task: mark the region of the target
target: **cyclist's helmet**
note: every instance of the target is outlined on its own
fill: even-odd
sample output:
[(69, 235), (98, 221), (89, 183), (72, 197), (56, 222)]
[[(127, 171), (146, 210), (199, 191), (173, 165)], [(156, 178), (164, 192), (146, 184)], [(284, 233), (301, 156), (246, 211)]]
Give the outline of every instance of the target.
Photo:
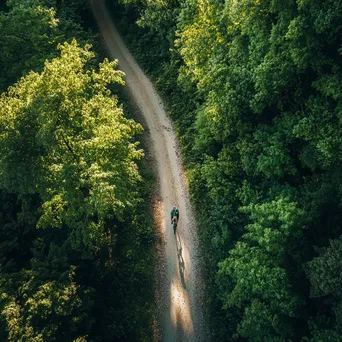
[(176, 210), (176, 206), (174, 204), (173, 209), (174, 210)]

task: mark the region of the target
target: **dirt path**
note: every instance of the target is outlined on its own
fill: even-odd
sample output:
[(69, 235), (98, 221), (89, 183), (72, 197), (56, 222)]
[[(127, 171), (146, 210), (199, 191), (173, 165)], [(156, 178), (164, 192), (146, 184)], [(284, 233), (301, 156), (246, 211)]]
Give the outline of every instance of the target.
[[(203, 291), (200, 270), (197, 233), (181, 161), (176, 143), (176, 137), (171, 124), (163, 108), (162, 101), (155, 91), (152, 85), (136, 63), (122, 41), (107, 12), (103, 0), (92, 0), (93, 10), (111, 58), (119, 60), (119, 68), (126, 73), (125, 79), (133, 99), (140, 109), (146, 121), (152, 143), (152, 152), (155, 158), (160, 187), (159, 211), (161, 218), (159, 220), (165, 241), (165, 255), (163, 264), (158, 265), (161, 276), (158, 282), (156, 298), (158, 309), (159, 328), (163, 341), (208, 341), (207, 331), (203, 317), (202, 298)], [(170, 223), (169, 212), (174, 203), (180, 208), (180, 220), (176, 235), (174, 235)]]

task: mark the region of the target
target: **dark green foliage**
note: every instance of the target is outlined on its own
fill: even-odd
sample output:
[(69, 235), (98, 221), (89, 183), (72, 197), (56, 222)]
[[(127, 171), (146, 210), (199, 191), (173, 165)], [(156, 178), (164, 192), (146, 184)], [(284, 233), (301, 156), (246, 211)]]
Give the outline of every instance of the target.
[[(331, 341), (338, 340), (342, 333), (342, 308), (341, 277), (342, 263), (341, 259), (342, 247), (341, 239), (331, 240), (329, 246), (321, 249), (318, 257), (316, 257), (305, 266), (311, 285), (310, 298), (322, 298), (322, 304), (319, 309), (320, 315), (311, 318), (310, 323), (311, 321), (310, 327), (316, 340), (323, 340), (324, 331), (329, 331)], [(324, 312), (332, 310), (332, 317), (328, 319), (324, 317)]]
[(54, 10), (47, 8), (37, 6), (37, 1), (32, 1), (28, 0), (23, 3), (22, 1), (15, 1), (7, 2), (10, 6), (9, 12), (0, 12), (0, 43), (1, 47), (0, 62), (2, 72), (0, 78), (0, 90), (2, 91), (17, 80), (20, 76), (32, 70), (36, 71), (42, 68), (45, 59), (50, 58), (56, 55), (55, 51), (57, 43), (61, 40), (61, 34), (57, 28), (58, 23), (54, 15)]
[[(138, 59), (155, 80), (157, 86), (166, 98), (170, 114), (176, 122), (188, 170), (192, 198), (201, 217), (208, 216), (199, 229), (207, 265), (208, 281), (208, 314), (216, 340), (283, 341), (338, 341), (342, 339), (340, 317), (341, 313), (338, 280), (340, 251), (342, 192), (342, 148), (341, 85), (342, 1), (247, 1), (185, 0), (180, 2), (146, 1), (124, 1), (123, 20), (117, 19)], [(173, 15), (166, 18), (161, 14), (162, 9)], [(317, 257), (316, 245), (323, 248)], [(113, 5), (119, 1), (107, 1)], [(144, 27), (139, 29), (133, 22)]]
[[(7, 12), (0, 12), (0, 44), (2, 48), (0, 56), (0, 64), (2, 72), (0, 76), (0, 91), (4, 90), (24, 75), (31, 71), (41, 71), (44, 65), (45, 59), (50, 59), (57, 56), (57, 44), (77, 38), (78, 42), (83, 45), (92, 41), (94, 34), (89, 31), (84, 33), (80, 24), (73, 19), (77, 12), (74, 11), (72, 4), (68, 1), (68, 6), (60, 4), (57, 13), (64, 12), (62, 19), (60, 16), (56, 17), (56, 10), (55, 1), (32, 0), (12, 0), (7, 2), (9, 8)], [(86, 9), (89, 6), (87, 2), (87, 6), (84, 5), (76, 8)], [(78, 6), (82, 5), (78, 2)]]

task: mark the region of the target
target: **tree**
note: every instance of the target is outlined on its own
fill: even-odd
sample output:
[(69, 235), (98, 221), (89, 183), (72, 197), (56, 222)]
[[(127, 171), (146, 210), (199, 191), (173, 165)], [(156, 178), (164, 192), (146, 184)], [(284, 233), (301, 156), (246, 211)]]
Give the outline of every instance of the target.
[(13, 0), (7, 2), (11, 9), (6, 13), (0, 11), (0, 43), (2, 50), (0, 57), (0, 63), (3, 71), (0, 80), (0, 90), (4, 90), (22, 76), (32, 70), (37, 71), (41, 70), (46, 59), (56, 56), (56, 47), (61, 37), (61, 33), (58, 29), (58, 21), (55, 16), (55, 11), (39, 5), (39, 1), (31, 0), (19, 1)]
[[(0, 153), (0, 187), (9, 193), (14, 193), (23, 198), (38, 195), (38, 216), (36, 237), (31, 248), (33, 255), (29, 269), (9, 269), (1, 274), (0, 284), (3, 291), (2, 304), (2, 314), (6, 321), (9, 341), (19, 341), (24, 335), (30, 340), (86, 339), (85, 335), (92, 327), (91, 309), (93, 305), (94, 290), (86, 284), (77, 284), (83, 277), (81, 270), (82, 263), (88, 263), (96, 257), (98, 263), (104, 258), (109, 266), (114, 262), (111, 255), (118, 239), (116, 230), (130, 214), (140, 200), (137, 185), (141, 180), (136, 163), (143, 155), (134, 137), (142, 130), (140, 125), (124, 117), (122, 107), (108, 89), (108, 83), (123, 84), (123, 72), (115, 70), (116, 62), (103, 61), (97, 72), (89, 66), (94, 55), (89, 46), (81, 48), (73, 41), (59, 46), (61, 56), (46, 63), (42, 74), (31, 72), (0, 97), (1, 116), (0, 123), (0, 140), (3, 147)], [(90, 263), (87, 270), (95, 272), (97, 266)], [(101, 271), (105, 280), (106, 270), (101, 268), (96, 271)]]
[(238, 331), (242, 336), (254, 341), (261, 341), (270, 340), (285, 341), (293, 337), (291, 318), (295, 317), (300, 301), (291, 289), (290, 282), (286, 273), (285, 264), (286, 247), (290, 236), (296, 234), (296, 226), (302, 213), (295, 204), (282, 196), (270, 202), (259, 205), (252, 204), (241, 209), (250, 215), (252, 223), (246, 227), (247, 232), (230, 252), (230, 256), (220, 264), (220, 273), (224, 280), (230, 277), (231, 290), (223, 295), (222, 299), (225, 306), (236, 306), (244, 311), (243, 319), (238, 327)]
[[(211, 322), (219, 340), (230, 340), (243, 336), (259, 341), (298, 340), (339, 340), (334, 321), (335, 309), (325, 303), (325, 296), (309, 297), (309, 280), (303, 266), (316, 256), (314, 246), (323, 247), (341, 235), (341, 161), (341, 27), (342, 9), (340, 1), (286, 1), (188, 0), (176, 2), (124, 0), (128, 15), (120, 22), (124, 32), (128, 32), (130, 42), (143, 65), (154, 77), (157, 85), (168, 101), (170, 114), (175, 119), (190, 177), (190, 191), (199, 213), (208, 213), (200, 226), (199, 232), (205, 256), (209, 286), (207, 296), (211, 312)], [(139, 29), (128, 20), (139, 23), (144, 29)], [(165, 37), (176, 38), (173, 45)]]
[[(311, 284), (310, 295), (311, 298), (322, 298), (323, 302), (320, 308), (321, 313), (316, 316), (311, 318), (310, 326), (313, 337), (318, 341), (323, 341), (324, 336), (330, 336), (332, 341), (336, 341), (342, 339), (342, 303), (341, 280), (340, 276), (342, 267), (341, 257), (342, 251), (342, 243), (341, 239), (331, 240), (329, 246), (321, 249), (320, 248), (319, 255), (305, 265), (306, 272), (309, 278)], [(332, 308), (331, 312), (327, 316), (325, 308)]]
[[(42, 74), (31, 73), (1, 97), (3, 112), (1, 123), (1, 138), (4, 148), (2, 152), (2, 169), (1, 186), (9, 190), (24, 193), (40, 193), (45, 203), (42, 217), (39, 224), (45, 226), (51, 224), (56, 227), (63, 222), (58, 220), (61, 214), (66, 219), (71, 205), (90, 215), (96, 215), (100, 221), (111, 212), (121, 219), (123, 209), (135, 203), (134, 184), (140, 179), (137, 168), (133, 161), (142, 157), (142, 151), (136, 149), (137, 143), (131, 141), (132, 137), (141, 130), (140, 126), (123, 117), (122, 108), (117, 106), (118, 100), (110, 96), (110, 92), (105, 86), (110, 82), (122, 83), (122, 72), (114, 70), (115, 62), (110, 63), (106, 60), (101, 64), (99, 72), (87, 70), (85, 65), (94, 55), (87, 46), (83, 51), (74, 43), (60, 46), (62, 53), (61, 57), (47, 63)], [(53, 216), (51, 210), (56, 210), (55, 220), (49, 221)], [(12, 172), (14, 165), (17, 172)]]
[(94, 37), (91, 32), (85, 33), (77, 22), (71, 19), (76, 16), (76, 7), (74, 8), (75, 14), (69, 9), (62, 17), (57, 17), (56, 10), (56, 3), (52, 1), (34, 0), (27, 0), (21, 1), (15, 0), (11, 0), (6, 2), (10, 9), (6, 12), (0, 12), (0, 44), (2, 47), (2, 52), (0, 56), (0, 63), (3, 71), (0, 76), (0, 91), (4, 91), (7, 87), (15, 82), (22, 76), (31, 71), (35, 71), (39, 72), (43, 69), (45, 60), (55, 58), (57, 55), (56, 45), (65, 41), (71, 41), (71, 39), (77, 37), (78, 41), (83, 45), (90, 41)]

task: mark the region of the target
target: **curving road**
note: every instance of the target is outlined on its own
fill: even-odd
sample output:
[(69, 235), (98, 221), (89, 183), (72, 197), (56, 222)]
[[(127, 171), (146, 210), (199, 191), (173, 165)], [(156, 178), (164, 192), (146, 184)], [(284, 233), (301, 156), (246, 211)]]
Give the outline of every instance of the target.
[[(151, 83), (139, 67), (125, 46), (108, 13), (103, 0), (92, 0), (92, 7), (110, 57), (119, 60), (119, 68), (126, 73), (125, 80), (133, 100), (139, 108), (146, 122), (156, 165), (159, 182), (159, 200), (156, 220), (163, 235), (164, 241), (162, 246), (164, 258), (160, 258), (157, 277), (158, 277), (156, 293), (157, 313), (157, 328), (160, 334), (156, 339), (166, 341), (209, 341), (202, 305), (203, 287), (198, 249), (198, 238), (182, 164), (176, 143), (176, 137), (172, 125), (163, 108), (162, 101), (154, 89)], [(174, 203), (180, 208), (180, 220), (176, 235), (174, 235), (170, 223), (169, 212)]]

